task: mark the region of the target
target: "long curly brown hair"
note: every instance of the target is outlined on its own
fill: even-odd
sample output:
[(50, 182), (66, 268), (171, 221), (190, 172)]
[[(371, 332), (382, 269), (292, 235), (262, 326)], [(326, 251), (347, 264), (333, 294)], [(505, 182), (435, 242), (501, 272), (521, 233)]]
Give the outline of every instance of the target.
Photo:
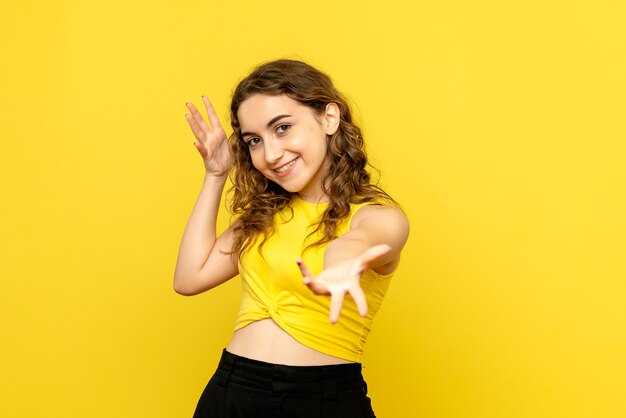
[(321, 114), (329, 103), (336, 103), (340, 111), (339, 129), (333, 134), (328, 136), (327, 157), (330, 161), (329, 170), (322, 179), (322, 187), (330, 201), (313, 234), (321, 232), (322, 237), (311, 245), (322, 245), (336, 238), (338, 226), (350, 215), (350, 203), (362, 203), (374, 200), (387, 202), (397, 206), (396, 202), (385, 192), (370, 181), (371, 177), (365, 168), (372, 167), (368, 163), (361, 129), (354, 124), (350, 108), (346, 99), (334, 86), (329, 76), (308, 64), (297, 60), (281, 59), (260, 65), (238, 84), (234, 91), (230, 108), (233, 133), (230, 138), (231, 149), (235, 163), (230, 175), (233, 183), (231, 205), (232, 212), (237, 219), (234, 230), (233, 254), (246, 251), (261, 233), (263, 237), (259, 250), (274, 231), (274, 215), (290, 205), (292, 194), (262, 175), (253, 165), (248, 147), (243, 140), (237, 113), (241, 103), (255, 94), (284, 95), (313, 109)]

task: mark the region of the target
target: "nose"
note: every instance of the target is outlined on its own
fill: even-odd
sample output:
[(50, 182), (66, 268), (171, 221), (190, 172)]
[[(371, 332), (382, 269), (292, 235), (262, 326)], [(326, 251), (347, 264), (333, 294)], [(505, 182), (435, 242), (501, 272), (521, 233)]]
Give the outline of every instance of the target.
[(282, 158), (283, 154), (283, 150), (279, 140), (273, 138), (269, 138), (266, 140), (264, 140), (264, 146), (265, 158), (268, 164), (274, 164), (278, 162)]

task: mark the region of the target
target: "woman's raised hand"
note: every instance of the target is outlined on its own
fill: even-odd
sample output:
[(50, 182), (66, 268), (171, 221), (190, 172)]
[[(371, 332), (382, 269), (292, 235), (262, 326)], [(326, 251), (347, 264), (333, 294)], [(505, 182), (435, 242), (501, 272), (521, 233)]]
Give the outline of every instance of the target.
[(202, 96), (206, 109), (210, 126), (191, 102), (186, 104), (192, 115), (186, 114), (185, 116), (197, 140), (194, 144), (203, 159), (207, 174), (215, 176), (223, 176), (227, 174), (233, 163), (226, 134), (219, 121), (219, 119), (211, 103), (207, 97)]
[(369, 248), (359, 256), (342, 262), (332, 267), (325, 269), (316, 277), (307, 267), (300, 258), (297, 262), (303, 276), (303, 282), (310, 290), (319, 295), (331, 295), (329, 319), (331, 323), (337, 323), (346, 293), (350, 294), (355, 302), (360, 315), (365, 316), (367, 313), (367, 304), (365, 296), (360, 286), (360, 279), (362, 274), (369, 266), (372, 262), (390, 251), (391, 247), (386, 244), (380, 244)]

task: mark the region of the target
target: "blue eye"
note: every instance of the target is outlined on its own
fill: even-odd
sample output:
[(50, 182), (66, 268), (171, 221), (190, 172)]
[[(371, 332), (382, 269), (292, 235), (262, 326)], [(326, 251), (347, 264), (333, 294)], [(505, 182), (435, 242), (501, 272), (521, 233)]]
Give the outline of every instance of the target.
[(277, 125), (276, 131), (280, 134), (284, 134), (291, 126), (292, 125), (283, 124), (278, 126)]

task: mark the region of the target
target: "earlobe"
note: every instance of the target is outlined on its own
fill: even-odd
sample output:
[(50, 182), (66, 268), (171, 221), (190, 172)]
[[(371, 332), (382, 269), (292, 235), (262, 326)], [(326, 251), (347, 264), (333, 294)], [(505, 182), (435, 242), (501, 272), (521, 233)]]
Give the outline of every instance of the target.
[(340, 117), (340, 111), (338, 105), (335, 103), (327, 103), (324, 116), (324, 123), (327, 135), (333, 135), (337, 131), (339, 127)]

